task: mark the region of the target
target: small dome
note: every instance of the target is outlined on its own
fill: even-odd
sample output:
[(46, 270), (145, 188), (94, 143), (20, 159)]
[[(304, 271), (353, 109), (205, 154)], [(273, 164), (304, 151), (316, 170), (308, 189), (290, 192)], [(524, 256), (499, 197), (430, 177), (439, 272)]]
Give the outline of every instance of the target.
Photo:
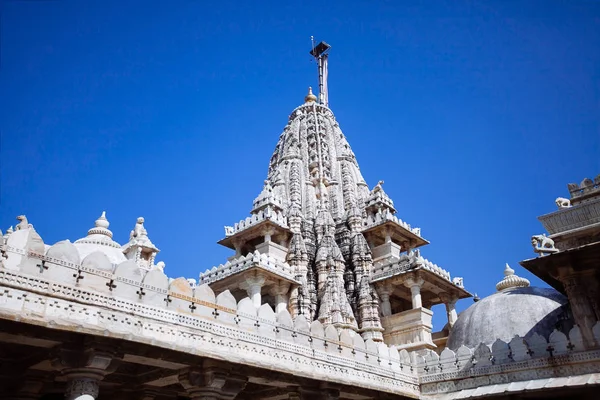
[(103, 253), (107, 256), (111, 263), (118, 264), (127, 260), (121, 248), (121, 245), (112, 240), (112, 233), (108, 228), (110, 224), (106, 218), (105, 212), (103, 212), (101, 216), (95, 221), (95, 226), (88, 231), (88, 235), (86, 237), (76, 240), (74, 244), (80, 255), (81, 259), (94, 252), (98, 251)]
[(502, 290), (480, 300), (461, 313), (450, 331), (447, 347), (454, 351), (463, 345), (473, 348), (483, 343), (490, 345), (498, 339), (508, 342), (516, 335), (527, 338), (536, 333), (547, 338), (554, 329), (570, 329), (573, 322), (569, 321), (568, 302), (567, 298), (552, 288), (542, 288), (525, 286), (525, 281), (515, 275), (513, 271), (509, 270), (506, 275), (515, 286), (507, 284), (506, 279), (502, 281), (506, 285), (498, 285)]

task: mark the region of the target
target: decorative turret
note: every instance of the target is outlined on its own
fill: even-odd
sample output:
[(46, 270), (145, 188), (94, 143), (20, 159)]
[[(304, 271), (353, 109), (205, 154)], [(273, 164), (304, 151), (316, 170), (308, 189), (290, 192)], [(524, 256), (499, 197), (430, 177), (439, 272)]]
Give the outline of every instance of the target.
[(147, 231), (143, 225), (145, 221), (143, 217), (138, 217), (134, 228), (130, 233), (130, 239), (128, 243), (123, 246), (122, 250), (127, 258), (135, 260), (139, 267), (143, 269), (150, 270), (154, 265), (155, 257), (160, 250), (152, 243), (148, 236)]
[(367, 211), (373, 214), (381, 213), (386, 211), (392, 214), (396, 213), (393, 202), (385, 192), (382, 186), (385, 182), (382, 180), (380, 180), (370, 193), (368, 198), (366, 204)]
[(262, 210), (266, 209), (268, 207), (277, 212), (282, 211), (283, 205), (280, 197), (274, 192), (272, 187), (269, 181), (265, 179), (263, 189), (259, 195), (254, 201), (253, 205), (253, 209), (251, 211), (252, 214), (256, 214)]

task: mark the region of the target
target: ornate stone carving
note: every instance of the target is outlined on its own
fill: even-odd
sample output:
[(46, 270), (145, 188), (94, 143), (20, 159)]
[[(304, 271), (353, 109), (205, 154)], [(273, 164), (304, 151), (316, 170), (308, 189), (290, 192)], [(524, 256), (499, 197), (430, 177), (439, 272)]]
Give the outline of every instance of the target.
[(565, 198), (559, 197), (554, 201), (559, 209), (569, 208), (572, 207), (571, 204), (570, 200)]
[(65, 392), (65, 396), (67, 400), (92, 400), (98, 398), (99, 394), (99, 384), (97, 379), (91, 378), (77, 378), (69, 381), (67, 388)]
[(531, 239), (531, 243), (533, 247), (535, 252), (542, 256), (544, 255), (551, 254), (558, 252), (559, 250), (555, 248), (554, 241), (550, 238), (545, 236), (545, 234), (540, 235), (534, 235)]
[(20, 215), (15, 218), (20, 222), (16, 225), (15, 230), (21, 230), (26, 229), (33, 228), (33, 225), (29, 224), (27, 219), (25, 215)]
[(496, 284), (496, 290), (501, 291), (507, 289), (518, 287), (528, 287), (530, 284), (529, 280), (520, 277), (516, 275), (514, 270), (506, 263), (503, 280)]
[(243, 390), (246, 385), (248, 378), (244, 376), (230, 372), (228, 369), (216, 366), (214, 362), (207, 360), (201, 368), (191, 368), (184, 370), (179, 373), (179, 381), (190, 397), (192, 399), (204, 400), (213, 399), (226, 400), (233, 399)]

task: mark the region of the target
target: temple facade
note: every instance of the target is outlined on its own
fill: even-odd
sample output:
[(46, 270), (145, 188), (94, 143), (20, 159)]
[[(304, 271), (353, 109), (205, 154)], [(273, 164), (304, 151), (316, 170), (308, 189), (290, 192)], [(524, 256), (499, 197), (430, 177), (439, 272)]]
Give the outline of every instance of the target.
[[(115, 242), (104, 211), (84, 237), (46, 245), (25, 215), (17, 216), (18, 224), (0, 236), (0, 397), (12, 399), (190, 399), (219, 400), (346, 399), (350, 400), (385, 399), (547, 398), (596, 399), (600, 386), (600, 176), (567, 186), (571, 197), (556, 199), (557, 212), (539, 217), (548, 233), (531, 237), (535, 257), (520, 264), (546, 282), (551, 288), (534, 288), (511, 267), (498, 268), (497, 291), (457, 315), (455, 303), (471, 296), (461, 280), (422, 256), (421, 249), (428, 244), (421, 230), (402, 220), (380, 181), (371, 188), (363, 178), (355, 156), (330, 108), (310, 90), (303, 103), (292, 112), (269, 162), (267, 177), (246, 218), (226, 228), (220, 244), (232, 249), (232, 256), (222, 264), (199, 274), (199, 278), (169, 277), (141, 217), (137, 219), (125, 245)], [(432, 332), (432, 305), (445, 304), (448, 323), (440, 332)]]

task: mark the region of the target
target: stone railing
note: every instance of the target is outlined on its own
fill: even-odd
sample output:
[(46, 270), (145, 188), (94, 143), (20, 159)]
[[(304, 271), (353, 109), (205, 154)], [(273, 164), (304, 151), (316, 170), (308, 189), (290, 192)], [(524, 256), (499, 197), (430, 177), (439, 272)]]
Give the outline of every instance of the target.
[(600, 198), (577, 204), (571, 207), (561, 209), (552, 213), (537, 217), (551, 236), (572, 230), (582, 228), (600, 223)]
[(234, 224), (232, 234), (234, 234), (247, 229), (260, 223), (266, 220), (268, 220), (284, 228), (288, 229), (287, 220), (282, 211), (277, 211), (271, 208), (272, 207), (268, 207), (250, 216), (245, 219), (238, 222)]
[[(216, 296), (206, 283), (193, 288), (184, 277), (171, 280), (159, 269), (142, 272), (132, 260), (113, 266), (102, 252), (95, 252), (80, 260), (76, 247), (66, 240), (52, 246), (43, 254), (44, 244), (33, 228), (12, 233), (3, 251), (7, 257), (0, 268), (0, 318), (13, 318), (18, 315), (22, 323), (33, 323), (51, 328), (92, 333), (174, 349), (206, 357), (212, 357), (262, 367), (268, 363), (271, 369), (287, 373), (415, 397), (418, 393), (416, 370), (408, 353), (371, 340), (364, 341), (360, 335), (344, 331), (340, 333), (332, 326), (324, 327), (319, 321), (309, 322), (301, 315), (293, 319), (286, 309), (277, 315), (267, 303), (256, 309), (248, 297), (237, 302), (230, 292), (226, 291)], [(17, 252), (15, 243), (25, 244)]]
[(413, 252), (408, 254), (402, 254), (398, 260), (394, 262), (376, 262), (373, 267), (371, 279), (373, 281), (381, 280), (404, 273), (411, 270), (424, 269), (429, 271), (449, 281), (452, 281), (450, 273), (437, 265), (419, 255), (415, 255)]
[(206, 284), (211, 283), (252, 268), (259, 268), (268, 271), (292, 281), (294, 280), (294, 273), (293, 269), (289, 264), (280, 261), (269, 255), (256, 251), (245, 256), (241, 256), (233, 260), (212, 268), (205, 272), (200, 274), (200, 284)]
[(395, 223), (399, 225), (410, 232), (422, 238), (420, 228), (412, 228), (410, 224), (397, 217), (388, 210), (383, 211), (385, 212), (379, 212), (373, 215), (368, 215), (363, 228), (365, 230), (384, 223), (390, 221)]
[(594, 193), (600, 193), (600, 174), (594, 178), (594, 180), (587, 178), (583, 180), (580, 184), (572, 183), (568, 185), (568, 189), (572, 200), (575, 200), (581, 197)]
[(419, 256), (417, 260), (417, 264), (421, 266), (424, 269), (428, 270), (441, 277), (449, 281), (451, 281), (451, 277), (449, 271), (446, 270), (440, 267), (436, 264), (420, 256)]
[[(582, 375), (600, 372), (600, 347), (586, 350), (580, 328), (576, 326), (567, 335), (555, 330), (547, 339), (537, 334), (526, 339), (516, 335), (509, 343), (498, 340), (490, 346), (482, 343), (474, 349), (462, 346), (456, 352), (445, 348), (440, 355), (429, 350), (416, 357), (417, 366), (421, 384), (421, 392), (425, 395), (436, 395), (458, 391), (479, 390), (481, 395), (493, 394), (485, 389), (486, 385), (494, 385), (495, 394), (501, 394), (509, 384), (525, 389), (526, 385), (518, 383), (525, 381), (530, 382), (539, 379)], [(592, 328), (596, 343), (600, 344), (600, 321)], [(534, 383), (527, 389), (540, 389)]]

